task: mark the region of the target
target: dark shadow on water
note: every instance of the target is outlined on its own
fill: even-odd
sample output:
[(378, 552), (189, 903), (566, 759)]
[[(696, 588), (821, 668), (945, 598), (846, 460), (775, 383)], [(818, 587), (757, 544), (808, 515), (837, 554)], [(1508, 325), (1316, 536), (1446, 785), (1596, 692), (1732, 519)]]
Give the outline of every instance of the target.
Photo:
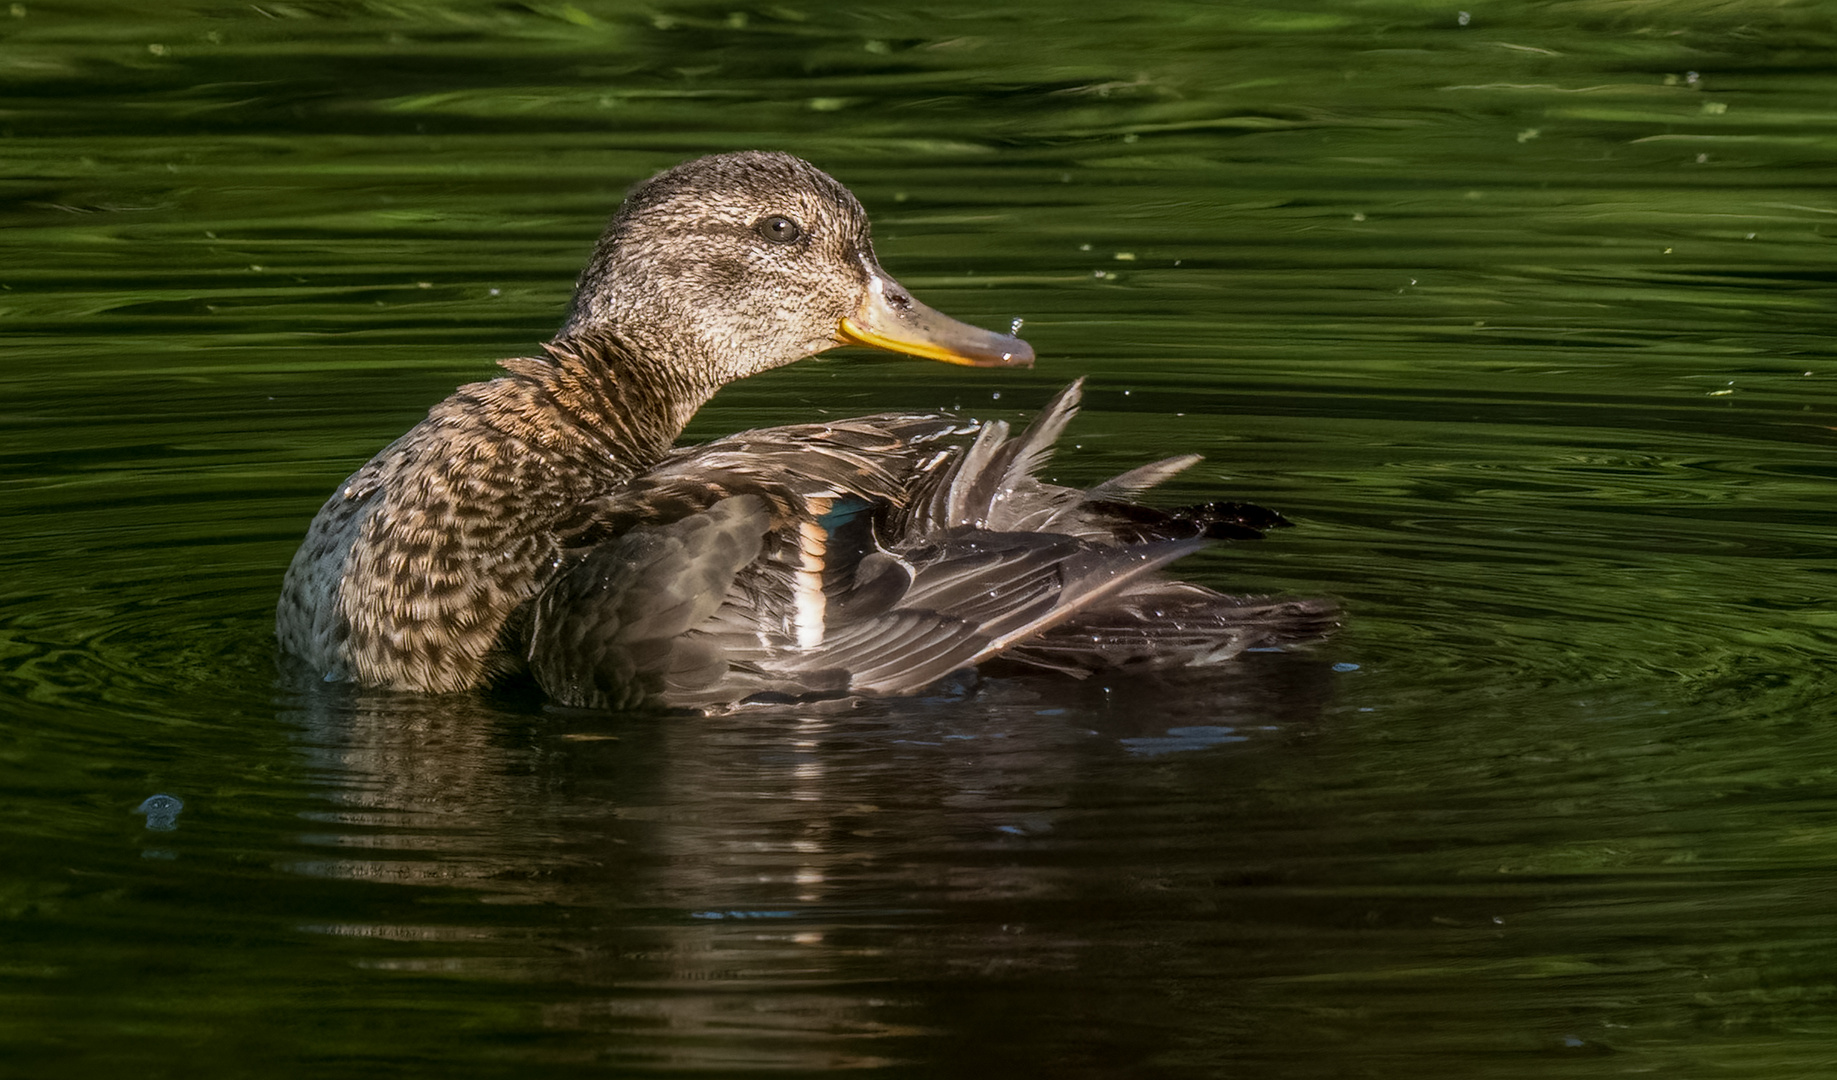
[[(747, 711), (709, 718), (551, 710), (529, 695), (414, 697), (323, 685), (284, 691), (280, 702), (324, 807), (312, 817), (294, 874), (432, 890), (426, 924), (371, 923), (360, 907), (325, 931), (395, 943), (390, 970), (431, 970), (500, 987), (534, 1004), (553, 1052), (639, 1070), (876, 1067), (924, 1061), (978, 1073), (1025, 1058), (1034, 1039), (999, 1039), (999, 1027), (1033, 1028), (1059, 1048), (1058, 1075), (1094, 1075), (1162, 1053), (1170, 1039), (1191, 1038), (1193, 1017), (1141, 982), (1171, 958), (1134, 919), (1160, 906), (1141, 880), (1157, 849), (1208, 843), (1173, 821), (1214, 817), (1206, 791), (1231, 781), (1231, 758), (1289, 752), (1319, 729), (1332, 675), (1326, 662), (1305, 655), (1258, 654), (1218, 669), (1078, 683), (1058, 679), (962, 677), (923, 697)], [(1206, 993), (1205, 1011), (1227, 1008), (1235, 992), (1227, 982)], [(1081, 1039), (1091, 1009), (1109, 1016)]]

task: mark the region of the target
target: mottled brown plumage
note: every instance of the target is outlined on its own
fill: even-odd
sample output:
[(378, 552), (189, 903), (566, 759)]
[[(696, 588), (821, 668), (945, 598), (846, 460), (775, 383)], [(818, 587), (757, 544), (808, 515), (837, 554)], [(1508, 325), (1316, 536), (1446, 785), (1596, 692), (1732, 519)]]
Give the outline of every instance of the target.
[(743, 433), (697, 448), (671, 450), (688, 419), (722, 384), (851, 341), (981, 366), (1032, 362), (1026, 343), (959, 324), (916, 302), (877, 266), (860, 204), (835, 180), (788, 154), (744, 153), (700, 159), (664, 173), (633, 190), (593, 254), (561, 333), (540, 356), (503, 361), (504, 376), (463, 387), (343, 484), (319, 512), (288, 572), (276, 618), (281, 646), (329, 678), (403, 690), (457, 692), (527, 669), (557, 701), (601, 707), (668, 705), (708, 708), (812, 695), (912, 692), (957, 668), (998, 657), (1079, 675), (1106, 667), (1216, 662), (1248, 646), (1316, 637), (1332, 619), (1328, 604), (1242, 601), (1158, 577), (1157, 568), (1215, 538), (1253, 537), (1282, 519), (1236, 503), (1158, 512), (1126, 500), (1197, 458), (1169, 458), (1084, 492), (1043, 484), (1032, 475), (1075, 410), (1079, 387), (1068, 389), (1023, 436), (946, 417), (893, 415)]

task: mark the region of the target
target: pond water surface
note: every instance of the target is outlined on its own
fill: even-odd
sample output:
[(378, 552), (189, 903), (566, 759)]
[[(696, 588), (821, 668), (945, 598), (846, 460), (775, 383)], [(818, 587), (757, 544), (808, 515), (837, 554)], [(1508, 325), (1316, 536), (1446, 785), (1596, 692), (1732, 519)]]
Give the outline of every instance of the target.
[[(723, 3), (26, 3), (0, 13), (0, 785), (0, 1074), (23, 1076), (495, 1076), (865, 1070), (897, 1075), (1373, 1077), (1828, 1076), (1837, 1065), (1837, 731), (1832, 714), (1837, 456), (1837, 17), (1826, 3), (1130, 3)], [(796, 151), (851, 186), (869, 208), (882, 262), (931, 305), (989, 327), (1020, 317), (1042, 360), (1032, 371), (970, 371), (845, 351), (730, 387), (699, 415), (688, 437), (881, 409), (941, 408), (1017, 420), (1079, 374), (1091, 389), (1052, 472), (1083, 483), (1174, 452), (1207, 455), (1163, 499), (1246, 498), (1281, 509), (1298, 527), (1187, 559), (1183, 574), (1225, 590), (1338, 598), (1347, 621), (1325, 645), (1180, 677), (1083, 683), (964, 677), (926, 697), (703, 720), (564, 712), (503, 694), (432, 700), (279, 683), (271, 614), (286, 561), (331, 488), (452, 389), (549, 336), (603, 221), (631, 183), (684, 158), (746, 146)]]

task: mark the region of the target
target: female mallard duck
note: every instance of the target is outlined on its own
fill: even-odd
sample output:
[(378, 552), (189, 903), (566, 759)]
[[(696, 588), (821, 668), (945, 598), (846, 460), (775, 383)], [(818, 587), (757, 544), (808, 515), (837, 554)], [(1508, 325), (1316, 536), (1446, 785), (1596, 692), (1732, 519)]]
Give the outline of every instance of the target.
[(1031, 364), (1028, 344), (957, 322), (917, 302), (877, 265), (863, 208), (845, 187), (801, 159), (778, 153), (735, 153), (686, 162), (634, 188), (597, 246), (561, 331), (539, 357), (503, 360), (507, 375), (463, 387), (349, 478), (319, 511), (288, 571), (276, 618), (280, 645), (330, 679), (426, 693), (468, 690), (524, 669), (558, 702), (592, 707), (681, 706), (716, 708), (751, 700), (915, 692), (951, 672), (996, 657), (1076, 675), (1113, 667), (1209, 664), (1253, 646), (1319, 636), (1332, 608), (1318, 601), (1246, 601), (1158, 576), (1160, 567), (1216, 538), (1251, 538), (1284, 521), (1269, 510), (1226, 502), (1164, 513), (1124, 501), (1199, 459), (1189, 455), (1141, 467), (1085, 492), (1046, 484), (1032, 475), (1075, 410), (1080, 387), (1071, 385), (1017, 438), (1005, 424), (900, 414), (744, 432), (699, 447), (671, 450), (690, 417), (725, 383), (852, 342), (976, 367)]

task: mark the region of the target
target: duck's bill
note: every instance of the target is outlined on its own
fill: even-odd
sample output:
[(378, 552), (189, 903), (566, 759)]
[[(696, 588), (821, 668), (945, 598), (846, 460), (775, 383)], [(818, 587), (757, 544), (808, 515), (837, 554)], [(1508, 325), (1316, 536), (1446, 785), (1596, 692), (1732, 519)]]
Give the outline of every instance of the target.
[(838, 338), (845, 343), (860, 344), (947, 363), (981, 367), (1032, 366), (1035, 352), (1027, 342), (1014, 336), (995, 333), (955, 320), (915, 300), (902, 286), (882, 276), (875, 274), (856, 313), (840, 320)]

